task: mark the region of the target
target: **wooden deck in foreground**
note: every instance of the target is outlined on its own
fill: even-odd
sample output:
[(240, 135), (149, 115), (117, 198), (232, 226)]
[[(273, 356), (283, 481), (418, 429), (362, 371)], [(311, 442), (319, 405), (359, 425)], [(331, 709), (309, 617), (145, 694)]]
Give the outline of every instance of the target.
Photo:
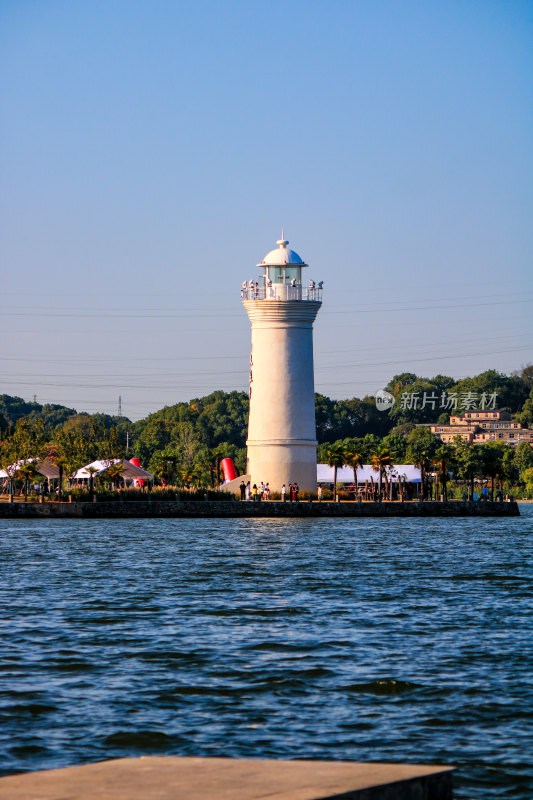
[(453, 767), (372, 763), (251, 760), (214, 758), (143, 757), (120, 759), (60, 769), (30, 773), (0, 778), (0, 800), (113, 800), (276, 800), (430, 800), (451, 800)]

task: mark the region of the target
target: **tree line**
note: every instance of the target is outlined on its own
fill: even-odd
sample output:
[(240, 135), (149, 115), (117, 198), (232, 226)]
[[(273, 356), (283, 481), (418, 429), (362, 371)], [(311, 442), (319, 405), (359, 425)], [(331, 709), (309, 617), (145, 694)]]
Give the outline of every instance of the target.
[(357, 491), (357, 469), (365, 464), (372, 464), (379, 487), (378, 494), (382, 495), (382, 481), (387, 480), (394, 466), (400, 464), (412, 464), (420, 469), (422, 497), (426, 499), (429, 491), (448, 500), (450, 484), (453, 488), (453, 495), (473, 499), (476, 481), (488, 481), (490, 485), (490, 495), (493, 500), (496, 485), (510, 494), (533, 497), (533, 449), (528, 442), (522, 442), (515, 448), (503, 441), (489, 441), (482, 444), (471, 444), (457, 435), (451, 443), (444, 443), (425, 427), (416, 427), (404, 434), (392, 433), (382, 438), (369, 434), (361, 438), (349, 438), (319, 445), (317, 455), (319, 463), (325, 463), (334, 468), (334, 494), (337, 494), (337, 469), (347, 466), (353, 469), (355, 491)]
[[(63, 406), (26, 403), (23, 398), (0, 395), (0, 467), (28, 457), (44, 454), (54, 459), (66, 474), (99, 458), (138, 457), (144, 467), (154, 474), (159, 482), (176, 485), (216, 486), (221, 479), (220, 464), (223, 457), (233, 458), (238, 475), (246, 471), (246, 441), (249, 403), (247, 393), (215, 391), (204, 397), (167, 406), (137, 422), (118, 416), (79, 413)], [(428, 407), (405, 408), (399, 400), (405, 391), (416, 394), (454, 392), (460, 397), (464, 393), (497, 393), (497, 407), (509, 410), (514, 417), (524, 425), (533, 425), (533, 366), (529, 366), (514, 374), (507, 375), (491, 370), (458, 382), (446, 375), (427, 379), (408, 372), (394, 376), (386, 387), (397, 400), (388, 412), (377, 410), (374, 397), (335, 400), (321, 394), (315, 394), (316, 423), (319, 462), (326, 463), (325, 446), (348, 442), (347, 446), (363, 450), (368, 464), (381, 447), (398, 463), (415, 463), (414, 442), (421, 435), (415, 425), (420, 423), (449, 421), (450, 408), (440, 413)], [(430, 435), (438, 450), (441, 443)]]

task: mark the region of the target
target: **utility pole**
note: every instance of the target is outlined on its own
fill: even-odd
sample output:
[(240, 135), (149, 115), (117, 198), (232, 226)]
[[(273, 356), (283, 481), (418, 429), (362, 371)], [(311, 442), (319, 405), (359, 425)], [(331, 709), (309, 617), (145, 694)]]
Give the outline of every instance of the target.
[(128, 430), (126, 433), (126, 450), (129, 450), (129, 441), (130, 435)]

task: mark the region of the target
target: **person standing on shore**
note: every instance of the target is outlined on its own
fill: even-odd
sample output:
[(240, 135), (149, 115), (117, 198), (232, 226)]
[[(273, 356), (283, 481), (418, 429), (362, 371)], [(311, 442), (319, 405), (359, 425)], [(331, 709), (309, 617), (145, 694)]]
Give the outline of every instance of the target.
[(255, 483), (252, 488), (252, 500), (253, 502), (257, 502), (258, 498), (258, 491), (257, 486)]
[(294, 500), (295, 502), (299, 502), (299, 487), (297, 483), (295, 483), (293, 488), (294, 494)]
[(322, 500), (323, 492), (322, 487), (320, 484), (317, 489), (317, 496), (318, 502), (321, 502)]
[(285, 484), (283, 484), (281, 490), (281, 496), (282, 502), (286, 502), (286, 488)]
[(292, 502), (293, 500), (293, 487), (292, 483), (290, 483), (288, 489), (289, 498), (289, 502)]
[(246, 493), (246, 486), (243, 480), (241, 483), (239, 487), (240, 491), (240, 497), (241, 501), (245, 501)]
[(251, 486), (250, 481), (247, 481), (245, 495), (246, 493), (246, 499), (247, 501), (251, 501)]

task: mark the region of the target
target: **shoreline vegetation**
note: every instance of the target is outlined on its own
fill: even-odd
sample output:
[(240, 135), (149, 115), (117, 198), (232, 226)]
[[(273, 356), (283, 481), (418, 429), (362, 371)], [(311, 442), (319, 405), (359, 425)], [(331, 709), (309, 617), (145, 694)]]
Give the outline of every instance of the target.
[[(0, 395), (0, 469), (22, 461), (11, 482), (11, 494), (31, 498), (50, 488), (45, 478), (37, 473), (30, 459), (47, 459), (59, 469), (59, 497), (82, 491), (69, 486), (68, 476), (91, 461), (137, 458), (155, 478), (154, 490), (204, 493), (222, 485), (221, 460), (232, 458), (238, 475), (246, 473), (246, 439), (248, 415), (247, 393), (216, 391), (207, 396), (168, 406), (134, 423), (125, 417), (83, 413), (58, 405), (43, 405), (7, 395)], [(515, 447), (501, 440), (472, 445), (458, 437), (451, 443), (443, 443), (424, 425), (447, 421), (453, 409), (402, 407), (401, 395), (431, 393), (438, 396), (497, 395), (497, 408), (507, 411), (524, 426), (533, 425), (533, 364), (509, 376), (492, 370), (458, 381), (444, 375), (426, 379), (409, 372), (394, 376), (385, 387), (397, 400), (389, 411), (378, 411), (374, 397), (335, 400), (316, 393), (317, 461), (336, 468), (371, 463), (383, 473), (382, 498), (387, 497), (386, 474), (395, 464), (410, 463), (422, 469), (424, 498), (467, 499), (487, 486), (491, 499), (500, 494), (533, 501), (533, 447), (526, 441)], [(119, 491), (120, 475), (110, 467), (89, 489), (101, 496)], [(347, 487), (326, 487), (324, 500), (329, 488), (344, 500)]]

